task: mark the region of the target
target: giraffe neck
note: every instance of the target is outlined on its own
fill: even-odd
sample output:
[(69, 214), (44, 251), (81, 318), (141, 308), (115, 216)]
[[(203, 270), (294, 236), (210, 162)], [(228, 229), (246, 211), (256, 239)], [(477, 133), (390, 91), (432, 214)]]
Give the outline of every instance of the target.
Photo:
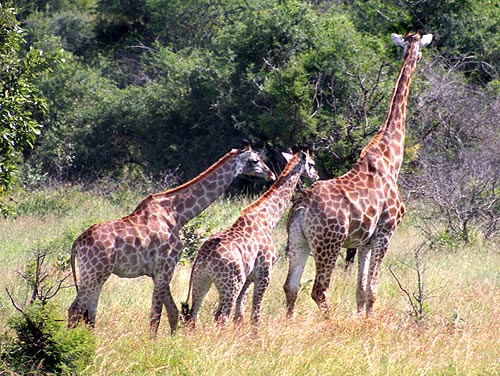
[(151, 195), (141, 203), (136, 210), (152, 201), (154, 201), (160, 205), (176, 213), (176, 221), (178, 225), (182, 226), (190, 220), (198, 215), (213, 202), (220, 197), (234, 180), (243, 170), (244, 164), (237, 156), (242, 152), (237, 150), (232, 150), (220, 159), (205, 171), (191, 180), (173, 189), (157, 194)]
[(286, 209), (300, 177), (303, 171), (303, 166), (297, 153), (287, 164), (282, 172), (274, 184), (257, 200), (242, 210), (241, 216), (255, 217), (261, 223), (266, 223), (269, 230), (275, 227)]
[(406, 108), (412, 76), (415, 70), (418, 59), (418, 41), (410, 44), (398, 76), (389, 105), (388, 112), (384, 123), (378, 132), (368, 145), (363, 149), (359, 160), (361, 161), (365, 155), (371, 155), (382, 160), (387, 173), (392, 173), (397, 178), (403, 160), (405, 131)]

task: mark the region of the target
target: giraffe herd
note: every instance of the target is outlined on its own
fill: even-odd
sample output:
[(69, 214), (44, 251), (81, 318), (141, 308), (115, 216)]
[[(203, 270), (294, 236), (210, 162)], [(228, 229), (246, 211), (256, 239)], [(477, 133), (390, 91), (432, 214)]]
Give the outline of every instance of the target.
[[(182, 248), (179, 232), (183, 226), (221, 196), (237, 175), (244, 173), (275, 181), (263, 195), (243, 210), (232, 226), (209, 237), (201, 247), (193, 264), (188, 296), (192, 301), (191, 310), (186, 302), (181, 309), (184, 317), (193, 327), (203, 299), (213, 282), (219, 294), (219, 305), (215, 315), (216, 323), (225, 325), (234, 309), (234, 321), (242, 321), (249, 286), (254, 283), (251, 320), (255, 325), (260, 320), (262, 298), (269, 283), (271, 270), (278, 256), (270, 233), (286, 209), (301, 175), (305, 173), (312, 181), (319, 178), (308, 150), (302, 150), (292, 156), (284, 154), (288, 162), (278, 179), (255, 151), (247, 144), (240, 150), (233, 149), (197, 177), (178, 187), (146, 197), (132, 213), (119, 219), (91, 226), (76, 239), (71, 250), (71, 264), (77, 295), (68, 310), (68, 324), (71, 328), (81, 321), (92, 327), (95, 323), (98, 300), (102, 287), (112, 273), (128, 279), (145, 275), (151, 277), (154, 283), (150, 319), (150, 330), (153, 335), (157, 333), (164, 305), (172, 333), (177, 327), (179, 312), (170, 290), (170, 285)], [(321, 310), (328, 310), (327, 294), (333, 270), (341, 248), (347, 248), (351, 259), (358, 254), (358, 273), (356, 297), (358, 313), (372, 314), (377, 295), (380, 267), (395, 229), (402, 220), (405, 210), (397, 185), (398, 174), (403, 160), (406, 108), (412, 76), (423, 47), (431, 42), (433, 36), (414, 33), (404, 37), (392, 34), (393, 42), (404, 48), (404, 60), (394, 87), (385, 122), (361, 153), (357, 162), (349, 172), (337, 178), (316, 181), (292, 204), (287, 223), (287, 254), (289, 269), (284, 287), (288, 317), (292, 316), (304, 267), (310, 254), (314, 258), (316, 273), (311, 296)], [(77, 280), (75, 260), (79, 269), (79, 284)]]

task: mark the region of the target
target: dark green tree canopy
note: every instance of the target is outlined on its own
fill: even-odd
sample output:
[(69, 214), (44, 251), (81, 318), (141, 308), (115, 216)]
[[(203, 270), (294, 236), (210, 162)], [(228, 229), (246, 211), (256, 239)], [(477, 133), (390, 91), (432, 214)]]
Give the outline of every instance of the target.
[[(315, 146), (319, 168), (325, 178), (345, 172), (357, 158), (361, 149), (383, 122), (394, 80), (401, 63), (401, 52), (391, 42), (390, 33), (417, 29), (435, 34), (433, 44), (424, 52), (423, 70), (427, 61), (441, 61), (464, 73), (463, 79), (480, 88), (497, 88), (499, 65), (498, 23), (500, 8), (488, 0), (433, 1), (428, 0), (416, 2), (378, 1), (220, 0), (159, 0), (139, 1), (117, 0), (63, 0), (39, 2), (19, 0), (29, 43), (49, 53), (65, 48), (65, 65), (54, 67), (52, 74), (38, 77), (36, 84), (49, 106), (42, 133), (29, 163), (59, 179), (77, 179), (134, 171), (155, 175), (174, 170), (185, 179), (194, 176), (232, 146), (237, 146), (243, 137), (272, 153), (308, 140)], [(413, 83), (409, 110), (425, 87), (425, 81), (417, 74)], [(420, 139), (413, 135), (409, 140), (409, 149)]]

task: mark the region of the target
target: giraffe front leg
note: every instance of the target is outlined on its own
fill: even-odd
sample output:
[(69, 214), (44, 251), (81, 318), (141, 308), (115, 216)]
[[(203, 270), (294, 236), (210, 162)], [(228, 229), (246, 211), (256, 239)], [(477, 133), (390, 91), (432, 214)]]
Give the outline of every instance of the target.
[(163, 305), (165, 306), (172, 335), (177, 327), (179, 312), (172, 295), (169, 284), (163, 284), (155, 283), (153, 291), (152, 304), (150, 316), (150, 333), (154, 338), (157, 334), (161, 318)]
[(285, 293), (287, 309), (287, 317), (289, 318), (293, 317), (295, 304), (300, 287), (300, 283), (306, 263), (310, 254), (310, 248), (303, 234), (299, 223), (296, 223), (300, 217), (294, 217), (292, 222), (290, 221), (288, 230), (289, 234), (287, 248), (287, 256), (289, 260), (289, 267), (287, 277), (283, 287)]
[(166, 293), (164, 299), (164, 303), (167, 313), (169, 324), (171, 330), (171, 334), (174, 334), (177, 327), (179, 316), (179, 311), (171, 293), (170, 286), (171, 285), (167, 285), (166, 288)]
[(377, 298), (378, 288), (378, 281), (381, 264), (387, 250), (387, 246), (374, 250), (370, 264), (368, 278), (368, 288), (366, 296), (366, 317), (370, 317), (373, 312), (373, 307), (375, 302)]
[(367, 294), (368, 280), (369, 268), (371, 256), (371, 249), (367, 248), (361, 248), (358, 252), (358, 275), (356, 295), (357, 307), (357, 313), (360, 314), (362, 313), (367, 301)]
[(162, 249), (158, 251), (158, 259), (153, 280), (154, 284), (152, 303), (150, 318), (150, 331), (153, 336), (156, 336), (160, 323), (162, 311), (162, 307), (165, 306), (172, 335), (177, 327), (179, 311), (174, 301), (170, 288), (170, 283), (174, 273), (175, 267), (178, 261), (182, 243), (173, 235), (171, 242)]
[(163, 303), (162, 293), (160, 287), (155, 283), (153, 291), (152, 302), (150, 317), (149, 321), (150, 333), (152, 337), (156, 337), (158, 330), (161, 318)]

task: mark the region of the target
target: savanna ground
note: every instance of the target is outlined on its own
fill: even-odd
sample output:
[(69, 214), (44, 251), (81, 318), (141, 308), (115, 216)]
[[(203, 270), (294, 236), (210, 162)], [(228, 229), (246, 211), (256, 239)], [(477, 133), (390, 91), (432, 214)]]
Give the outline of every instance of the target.
[[(420, 256), (425, 295), (424, 319), (417, 323), (413, 316), (407, 299), (388, 270), (390, 265), (410, 294), (417, 289), (414, 253), (423, 239), (410, 210), (394, 237), (381, 272), (379, 296), (373, 318), (367, 319), (355, 315), (355, 272), (344, 272), (341, 258), (334, 274), (329, 295), (333, 310), (327, 315), (321, 314), (310, 297), (314, 267), (311, 259), (304, 274), (295, 317), (290, 320), (285, 319), (283, 284), (287, 270), (286, 260), (281, 256), (272, 274), (272, 280), (263, 304), (263, 321), (256, 332), (249, 324), (217, 331), (211, 322), (218, 298), (213, 288), (205, 300), (198, 326), (190, 333), (182, 325), (174, 336), (170, 336), (165, 312), (156, 341), (151, 340), (148, 333), (148, 322), (152, 285), (148, 278), (122, 279), (113, 276), (105, 285), (100, 299), (95, 332), (97, 347), (93, 361), (81, 374), (86, 375), (500, 375), (500, 248), (498, 244), (476, 240), (472, 245), (422, 250)], [(17, 271), (22, 271), (35, 249), (53, 250), (53, 260), (65, 258), (75, 237), (92, 223), (121, 216), (133, 209), (141, 197), (119, 190), (110, 194), (83, 193), (73, 187), (49, 189), (18, 195), (18, 217), (0, 220), (0, 333), (8, 332), (7, 317), (17, 314), (5, 290), (9, 290), (17, 301), (22, 303), (29, 292)], [(208, 208), (200, 223), (219, 229), (231, 224), (250, 199), (225, 198)], [(190, 267), (188, 263), (179, 265), (172, 285), (174, 297), (178, 303), (186, 299)], [(74, 287), (64, 288), (55, 298), (63, 316), (75, 295)], [(283, 218), (274, 233), (275, 243), (282, 256), (285, 248), (286, 234)]]

